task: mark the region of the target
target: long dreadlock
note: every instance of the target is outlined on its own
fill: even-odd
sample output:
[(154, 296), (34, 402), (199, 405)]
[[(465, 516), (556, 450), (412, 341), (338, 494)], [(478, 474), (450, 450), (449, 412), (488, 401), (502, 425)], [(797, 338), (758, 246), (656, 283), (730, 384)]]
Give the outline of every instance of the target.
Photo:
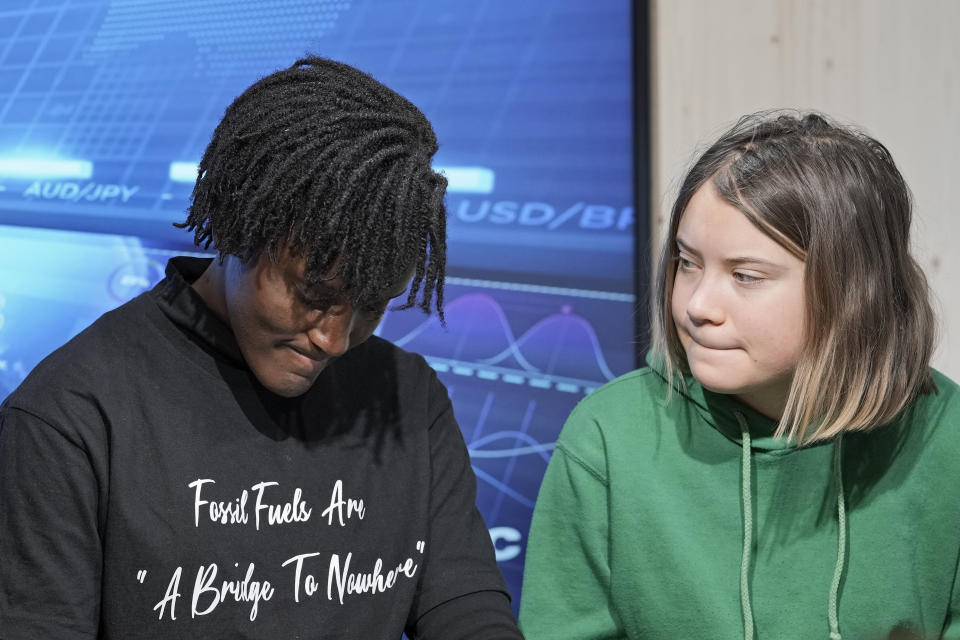
[(433, 296), (442, 321), (446, 243), (445, 178), (431, 169), (430, 161), (439, 146), (430, 123), (416, 106), (367, 74), (345, 64), (318, 57), (308, 57), (255, 83), (229, 105), (201, 160), (186, 221), (175, 226), (193, 231), (195, 244), (208, 248), (212, 242), (221, 257), (233, 254), (245, 262), (256, 261), (264, 251), (276, 262), (280, 248), (288, 247), (305, 260), (307, 283), (313, 284), (341, 277), (344, 297), (357, 306), (373, 303), (383, 295), (383, 289), (401, 278), (415, 264), (415, 275), (403, 308), (418, 306), (429, 314)]

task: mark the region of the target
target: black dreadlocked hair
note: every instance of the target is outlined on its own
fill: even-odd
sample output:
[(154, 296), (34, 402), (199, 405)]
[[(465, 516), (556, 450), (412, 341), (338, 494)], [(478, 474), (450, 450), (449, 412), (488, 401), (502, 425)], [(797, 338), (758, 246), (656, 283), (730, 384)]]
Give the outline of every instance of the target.
[(194, 232), (194, 244), (208, 248), (213, 243), (221, 259), (229, 253), (247, 263), (258, 260), (264, 250), (275, 261), (284, 246), (305, 260), (307, 280), (310, 285), (340, 277), (344, 296), (357, 307), (374, 303), (383, 295), (384, 288), (400, 280), (415, 264), (415, 275), (404, 308), (418, 306), (429, 314), (433, 295), (442, 322), (446, 243), (445, 177), (431, 169), (431, 159), (438, 147), (432, 126), (416, 106), (369, 75), (343, 63), (311, 56), (254, 83), (229, 106), (202, 158), (186, 221), (174, 225)]

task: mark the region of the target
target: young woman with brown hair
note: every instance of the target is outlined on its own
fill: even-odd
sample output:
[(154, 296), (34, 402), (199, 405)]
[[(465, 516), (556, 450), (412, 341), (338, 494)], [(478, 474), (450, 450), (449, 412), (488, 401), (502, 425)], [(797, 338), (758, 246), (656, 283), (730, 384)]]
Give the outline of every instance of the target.
[(539, 495), (527, 553), (520, 622), (528, 640), (659, 638), (875, 639), (897, 634), (960, 639), (960, 394), (955, 384), (929, 367), (936, 330), (925, 276), (910, 255), (910, 194), (887, 149), (873, 138), (821, 116), (778, 112), (744, 117), (699, 157), (682, 182), (666, 235), (653, 304), (653, 347), (646, 367), (615, 380), (582, 401), (565, 425)]

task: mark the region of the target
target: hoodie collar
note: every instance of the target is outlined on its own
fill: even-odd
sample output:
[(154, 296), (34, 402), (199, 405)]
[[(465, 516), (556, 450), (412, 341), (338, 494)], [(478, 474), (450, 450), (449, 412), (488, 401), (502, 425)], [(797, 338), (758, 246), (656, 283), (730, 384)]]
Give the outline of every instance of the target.
[[(730, 440), (742, 445), (742, 427), (737, 417), (738, 413), (747, 424), (751, 438), (751, 448), (760, 451), (787, 453), (798, 448), (796, 444), (789, 441), (786, 437), (774, 438), (779, 422), (762, 415), (736, 399), (731, 395), (716, 393), (706, 389), (691, 375), (675, 372), (672, 384), (673, 390), (692, 403), (703, 420)], [(672, 383), (667, 380), (663, 361), (654, 359), (652, 353), (647, 353), (646, 360), (648, 365), (667, 385)]]

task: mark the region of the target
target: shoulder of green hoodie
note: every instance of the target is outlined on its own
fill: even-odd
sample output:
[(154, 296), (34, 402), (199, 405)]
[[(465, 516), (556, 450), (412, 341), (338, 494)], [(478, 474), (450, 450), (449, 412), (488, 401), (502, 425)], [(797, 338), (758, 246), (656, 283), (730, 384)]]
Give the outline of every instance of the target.
[(645, 428), (650, 422), (673, 402), (683, 403), (684, 399), (675, 390), (668, 401), (666, 386), (663, 379), (651, 368), (645, 367), (619, 377), (597, 389), (578, 404), (570, 415), (563, 428), (556, 444), (557, 449), (605, 482), (607, 477), (608, 447), (615, 446), (621, 435), (629, 431), (632, 438), (644, 431), (652, 438), (656, 437), (655, 431)]
[[(541, 486), (532, 522), (526, 556), (520, 615), (521, 629), (528, 640), (614, 640), (628, 637), (616, 615), (610, 595), (609, 530), (607, 463), (608, 435), (616, 440), (615, 425), (643, 423), (646, 403), (656, 397), (653, 389), (665, 390), (661, 380), (647, 368), (623, 375), (598, 389), (579, 403), (566, 421)], [(651, 387), (646, 391), (638, 391), (645, 385)]]

